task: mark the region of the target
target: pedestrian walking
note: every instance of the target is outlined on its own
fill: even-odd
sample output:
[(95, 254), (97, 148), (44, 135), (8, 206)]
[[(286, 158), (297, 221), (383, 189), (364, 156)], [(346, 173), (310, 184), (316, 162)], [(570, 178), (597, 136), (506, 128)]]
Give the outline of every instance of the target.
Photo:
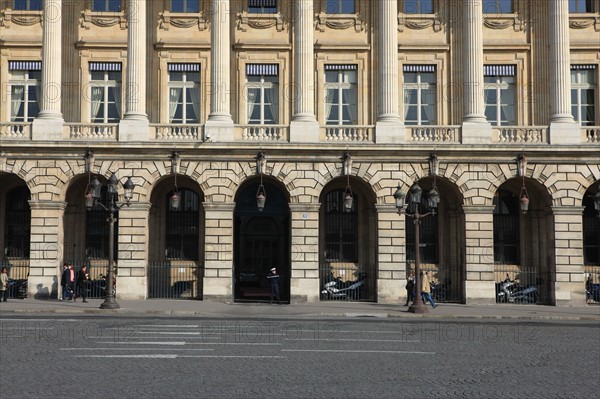
[(75, 303), (78, 296), (78, 294), (83, 298), (82, 302), (86, 303), (87, 291), (87, 283), (89, 279), (89, 275), (87, 271), (87, 268), (84, 264), (79, 270), (77, 274), (76, 282), (76, 286), (77, 290), (73, 299)]
[(414, 273), (411, 272), (408, 277), (406, 286), (405, 286), (407, 293), (407, 299), (405, 305), (406, 306), (408, 306), (410, 302), (413, 302), (415, 297), (415, 278)]
[(425, 272), (425, 274), (424, 275), (422, 271), (421, 274), (421, 297), (424, 304), (426, 304), (428, 299), (432, 306), (432, 308), (436, 308), (438, 306), (434, 301), (430, 293), (430, 289), (429, 272)]
[(67, 292), (69, 296), (69, 300), (70, 300), (74, 299), (75, 277), (75, 273), (72, 265), (69, 261), (68, 266), (68, 268), (66, 274)]
[(64, 262), (63, 266), (63, 270), (61, 276), (61, 284), (62, 294), (59, 298), (59, 300), (64, 300), (71, 299), (71, 295), (69, 289), (69, 281), (70, 277), (69, 266), (68, 262)]
[(9, 284), (8, 271), (6, 267), (3, 267), (0, 274), (0, 298), (3, 302), (7, 302), (8, 295), (9, 291)]
[(267, 276), (268, 280), (269, 279), (271, 291), (270, 292), (270, 302), (272, 305), (273, 301), (274, 296), (277, 300), (280, 305), (281, 303), (279, 289), (279, 285), (280, 277), (277, 272), (275, 267), (274, 267), (270, 269), (270, 273)]

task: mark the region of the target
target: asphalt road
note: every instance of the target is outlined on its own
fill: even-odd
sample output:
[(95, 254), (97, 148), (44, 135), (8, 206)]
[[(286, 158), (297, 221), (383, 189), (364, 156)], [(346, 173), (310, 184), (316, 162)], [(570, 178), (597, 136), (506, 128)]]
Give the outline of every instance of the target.
[(596, 398), (600, 389), (600, 322), (503, 322), (415, 321), (366, 318), (342, 319), (287, 320), (209, 319), (161, 317), (99, 317), (11, 316), (0, 317), (0, 398), (13, 398), (343, 398)]

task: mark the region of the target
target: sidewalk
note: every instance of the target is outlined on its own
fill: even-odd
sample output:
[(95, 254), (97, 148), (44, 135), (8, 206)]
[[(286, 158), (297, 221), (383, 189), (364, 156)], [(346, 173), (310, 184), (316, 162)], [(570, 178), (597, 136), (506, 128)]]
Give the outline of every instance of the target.
[(89, 299), (88, 303), (52, 300), (18, 299), (0, 303), (0, 316), (20, 314), (91, 315), (115, 314), (122, 315), (197, 317), (284, 318), (315, 317), (367, 317), (419, 319), (492, 319), (515, 320), (575, 320), (600, 321), (600, 304), (593, 304), (576, 307), (561, 307), (534, 305), (511, 305), (503, 304), (481, 305), (442, 304), (435, 309), (428, 306), (429, 314), (415, 314), (407, 312), (407, 307), (399, 305), (368, 303), (342, 302), (325, 302), (284, 305), (256, 303), (231, 303), (185, 300), (117, 300), (121, 308), (117, 310), (108, 310), (98, 309), (104, 299)]

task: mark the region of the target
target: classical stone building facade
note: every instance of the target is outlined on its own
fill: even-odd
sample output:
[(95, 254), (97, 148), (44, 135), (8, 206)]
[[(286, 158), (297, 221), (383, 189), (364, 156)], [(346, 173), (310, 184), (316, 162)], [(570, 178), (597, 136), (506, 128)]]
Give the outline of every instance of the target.
[[(360, 282), (360, 293), (337, 298), (396, 303), (404, 299), (406, 275), (415, 265), (413, 220), (396, 209), (394, 193), (418, 184), (426, 194), (435, 186), (441, 198), (436, 214), (423, 219), (420, 241), (422, 265), (442, 287), (441, 300), (463, 303), (496, 301), (497, 283), (507, 275), (537, 289), (536, 302), (544, 304), (582, 304), (585, 300), (584, 280), (600, 278), (600, 226), (593, 198), (600, 190), (600, 0), (288, 0), (104, 0), (0, 0), (0, 250), (14, 277), (27, 278), (30, 296), (57, 297), (63, 261), (86, 262), (97, 273), (104, 272), (109, 254), (106, 215), (98, 206), (86, 211), (85, 196), (94, 177), (104, 184), (114, 172), (122, 184), (130, 176), (135, 185), (131, 203), (119, 210), (114, 249), (118, 298), (190, 297), (208, 300), (267, 300), (264, 276), (273, 265), (280, 269), (283, 299), (294, 302), (332, 299), (320, 293), (328, 281)], [(267, 193), (264, 211), (257, 210), (258, 188)], [(518, 208), (523, 194), (530, 200), (525, 215)], [(350, 192), (354, 203), (345, 210), (344, 197)], [(181, 198), (177, 208), (170, 202), (174, 192)]]

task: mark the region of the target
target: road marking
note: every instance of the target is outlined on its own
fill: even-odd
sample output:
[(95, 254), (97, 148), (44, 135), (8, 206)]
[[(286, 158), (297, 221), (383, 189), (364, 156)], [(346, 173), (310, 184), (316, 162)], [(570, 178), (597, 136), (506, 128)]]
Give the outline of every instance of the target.
[(116, 348), (112, 348), (107, 347), (103, 348), (60, 348), (60, 350), (67, 351), (71, 351), (88, 350), (92, 351), (101, 350), (111, 350), (116, 351), (114, 350), (127, 351), (141, 351), (145, 350), (160, 351), (214, 351), (214, 349), (204, 348), (200, 349), (200, 348), (196, 349), (188, 348), (183, 349), (177, 348), (122, 348), (124, 347)]
[(130, 342), (123, 342), (115, 341), (117, 342), (107, 341), (109, 342), (104, 341), (96, 342), (98, 344), (125, 344), (146, 345), (186, 345), (186, 342), (181, 341), (167, 342), (138, 342), (134, 341)]
[[(115, 334), (114, 337), (120, 341), (126, 339), (166, 339), (164, 340), (171, 339), (179, 339), (182, 337), (172, 336), (174, 337), (164, 336), (137, 336), (133, 333), (129, 335), (127, 334)], [(103, 336), (86, 336), (85, 339), (100, 339), (113, 338), (113, 334), (107, 334)], [(184, 337), (189, 340), (214, 339), (212, 340), (219, 339), (219, 337), (203, 337), (188, 336)]]
[(437, 352), (430, 352), (408, 351), (396, 351), (374, 350), (335, 350), (321, 349), (323, 350), (317, 349), (282, 349), (281, 352), (319, 352), (332, 353), (330, 352), (339, 353), (383, 353), (406, 354), (414, 354), (431, 355), (435, 355)]
[(242, 355), (186, 355), (164, 354), (146, 354), (144, 355), (76, 355), (72, 357), (81, 358), (137, 358), (160, 359), (194, 358), (216, 358), (253, 359), (284, 359), (284, 356), (264, 356)]
[(41, 321), (72, 322), (87, 322), (87, 320), (73, 319), (68, 319), (56, 318), (52, 319), (46, 318), (32, 319), (2, 318), (0, 318), (0, 322), (9, 321)]
[(178, 357), (178, 355), (170, 354), (146, 354), (142, 355), (79, 355), (73, 356), (79, 358), (153, 358), (170, 359), (174, 359)]
[(178, 357), (185, 358), (238, 358), (261, 359), (282, 359), (286, 357), (284, 356), (261, 356), (255, 355), (257, 356), (251, 355), (178, 355)]
[(166, 332), (154, 331), (156, 332), (150, 331), (137, 331), (134, 333), (139, 334), (152, 334), (171, 335), (199, 335), (202, 333), (198, 332)]
[(322, 341), (333, 342), (338, 342), (336, 341), (343, 342), (349, 341), (356, 342), (387, 342), (414, 343), (418, 343), (422, 341), (416, 340), (388, 340), (366, 339), (334, 339), (312, 338), (290, 338), (288, 339), (284, 339), (284, 341), (307, 341), (318, 342)]
[(197, 328), (200, 326), (198, 325), (133, 325), (136, 327), (147, 327), (166, 328)]

